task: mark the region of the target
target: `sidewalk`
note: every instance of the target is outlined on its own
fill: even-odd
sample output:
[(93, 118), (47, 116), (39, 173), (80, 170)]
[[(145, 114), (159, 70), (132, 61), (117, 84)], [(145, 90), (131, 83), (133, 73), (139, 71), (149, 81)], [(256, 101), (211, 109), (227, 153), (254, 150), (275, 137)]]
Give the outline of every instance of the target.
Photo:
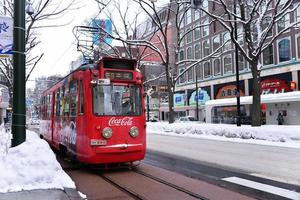
[(0, 200), (40, 200), (38, 199), (47, 200), (83, 200), (75, 189), (65, 188), (65, 190), (51, 189), (47, 189), (31, 190), (18, 192), (4, 193), (0, 193)]

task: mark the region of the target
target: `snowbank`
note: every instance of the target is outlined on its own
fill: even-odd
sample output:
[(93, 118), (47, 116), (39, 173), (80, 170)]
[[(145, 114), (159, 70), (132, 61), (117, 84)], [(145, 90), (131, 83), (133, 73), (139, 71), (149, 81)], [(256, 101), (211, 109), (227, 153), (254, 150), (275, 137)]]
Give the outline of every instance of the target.
[(207, 138), (208, 136), (212, 136), (220, 138), (235, 138), (242, 139), (250, 141), (259, 140), (269, 141), (273, 142), (290, 143), (295, 144), (292, 146), (298, 145), (300, 149), (300, 126), (290, 126), (266, 125), (259, 127), (254, 127), (243, 125), (240, 128), (235, 125), (199, 123), (195, 122), (185, 123), (177, 123), (169, 124), (166, 122), (157, 122), (151, 123), (150, 121), (147, 125), (147, 132), (161, 134), (169, 134), (186, 136), (191, 137), (198, 137)]
[(62, 169), (59, 163), (57, 162), (54, 154), (47, 143), (39, 138), (36, 133), (27, 130), (26, 139), (27, 141), (16, 147), (6, 150), (9, 145), (11, 134), (5, 132), (3, 128), (0, 131), (0, 193), (12, 192), (24, 190), (43, 189), (52, 189), (75, 188), (75, 184), (67, 174)]

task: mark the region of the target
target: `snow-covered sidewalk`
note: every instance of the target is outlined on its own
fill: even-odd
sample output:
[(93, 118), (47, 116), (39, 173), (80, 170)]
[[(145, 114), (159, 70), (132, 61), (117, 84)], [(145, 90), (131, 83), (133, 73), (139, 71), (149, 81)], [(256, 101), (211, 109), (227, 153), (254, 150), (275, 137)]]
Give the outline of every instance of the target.
[(181, 136), (186, 137), (190, 137), (221, 140), (230, 141), (251, 143), (268, 145), (283, 146), (296, 148), (300, 148), (300, 126), (290, 126), (266, 125), (259, 127), (252, 127), (248, 125), (242, 125), (241, 127), (237, 127), (236, 125), (218, 124), (199, 123), (195, 122), (181, 123), (176, 123), (170, 124), (166, 122), (147, 122), (147, 133), (151, 133), (160, 134)]
[(59, 163), (57, 161), (54, 154), (47, 143), (39, 138), (37, 134), (27, 130), (26, 135), (26, 141), (14, 148), (8, 148), (10, 145), (11, 135), (10, 133), (6, 133), (2, 125), (0, 128), (0, 194), (3, 193), (20, 191), (24, 190), (45, 189), (54, 189), (75, 188), (75, 184), (67, 174), (63, 170)]

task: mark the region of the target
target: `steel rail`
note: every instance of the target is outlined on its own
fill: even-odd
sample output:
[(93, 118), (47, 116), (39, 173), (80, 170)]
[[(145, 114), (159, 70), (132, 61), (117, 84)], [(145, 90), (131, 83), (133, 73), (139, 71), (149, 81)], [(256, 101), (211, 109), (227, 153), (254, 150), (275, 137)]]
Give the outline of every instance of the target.
[(172, 183), (168, 182), (164, 180), (154, 176), (141, 171), (136, 169), (132, 169), (132, 171), (136, 173), (144, 176), (156, 181), (173, 188), (177, 190), (187, 194), (198, 199), (203, 200), (209, 200), (209, 199), (198, 194), (185, 189), (185, 188), (178, 186)]

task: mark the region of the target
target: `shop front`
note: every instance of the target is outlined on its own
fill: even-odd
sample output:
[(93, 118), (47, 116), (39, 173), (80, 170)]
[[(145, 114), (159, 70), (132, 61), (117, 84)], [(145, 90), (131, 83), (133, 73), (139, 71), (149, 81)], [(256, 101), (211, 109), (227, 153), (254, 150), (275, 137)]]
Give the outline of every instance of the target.
[(197, 102), (198, 100), (198, 112), (199, 120), (201, 121), (205, 121), (205, 108), (204, 106), (206, 101), (210, 100), (211, 99), (209, 94), (207, 90), (199, 88), (197, 94), (196, 90), (193, 91), (190, 96), (189, 101), (189, 105), (191, 108), (191, 110), (189, 110), (189, 115), (195, 117), (196, 119)]
[[(221, 123), (232, 124), (236, 123), (237, 109), (236, 105), (228, 106), (230, 105), (222, 106), (217, 106), (213, 108), (212, 113), (212, 123)], [(237, 92), (236, 85), (230, 84), (231, 85), (226, 85), (219, 88), (215, 97), (215, 99), (224, 99), (235, 98), (237, 94)], [(249, 105), (241, 105), (240, 109), (241, 113), (241, 123), (244, 124), (249, 124), (250, 116), (250, 109)], [(240, 97), (245, 96), (244, 92), (241, 88), (240, 91)]]

